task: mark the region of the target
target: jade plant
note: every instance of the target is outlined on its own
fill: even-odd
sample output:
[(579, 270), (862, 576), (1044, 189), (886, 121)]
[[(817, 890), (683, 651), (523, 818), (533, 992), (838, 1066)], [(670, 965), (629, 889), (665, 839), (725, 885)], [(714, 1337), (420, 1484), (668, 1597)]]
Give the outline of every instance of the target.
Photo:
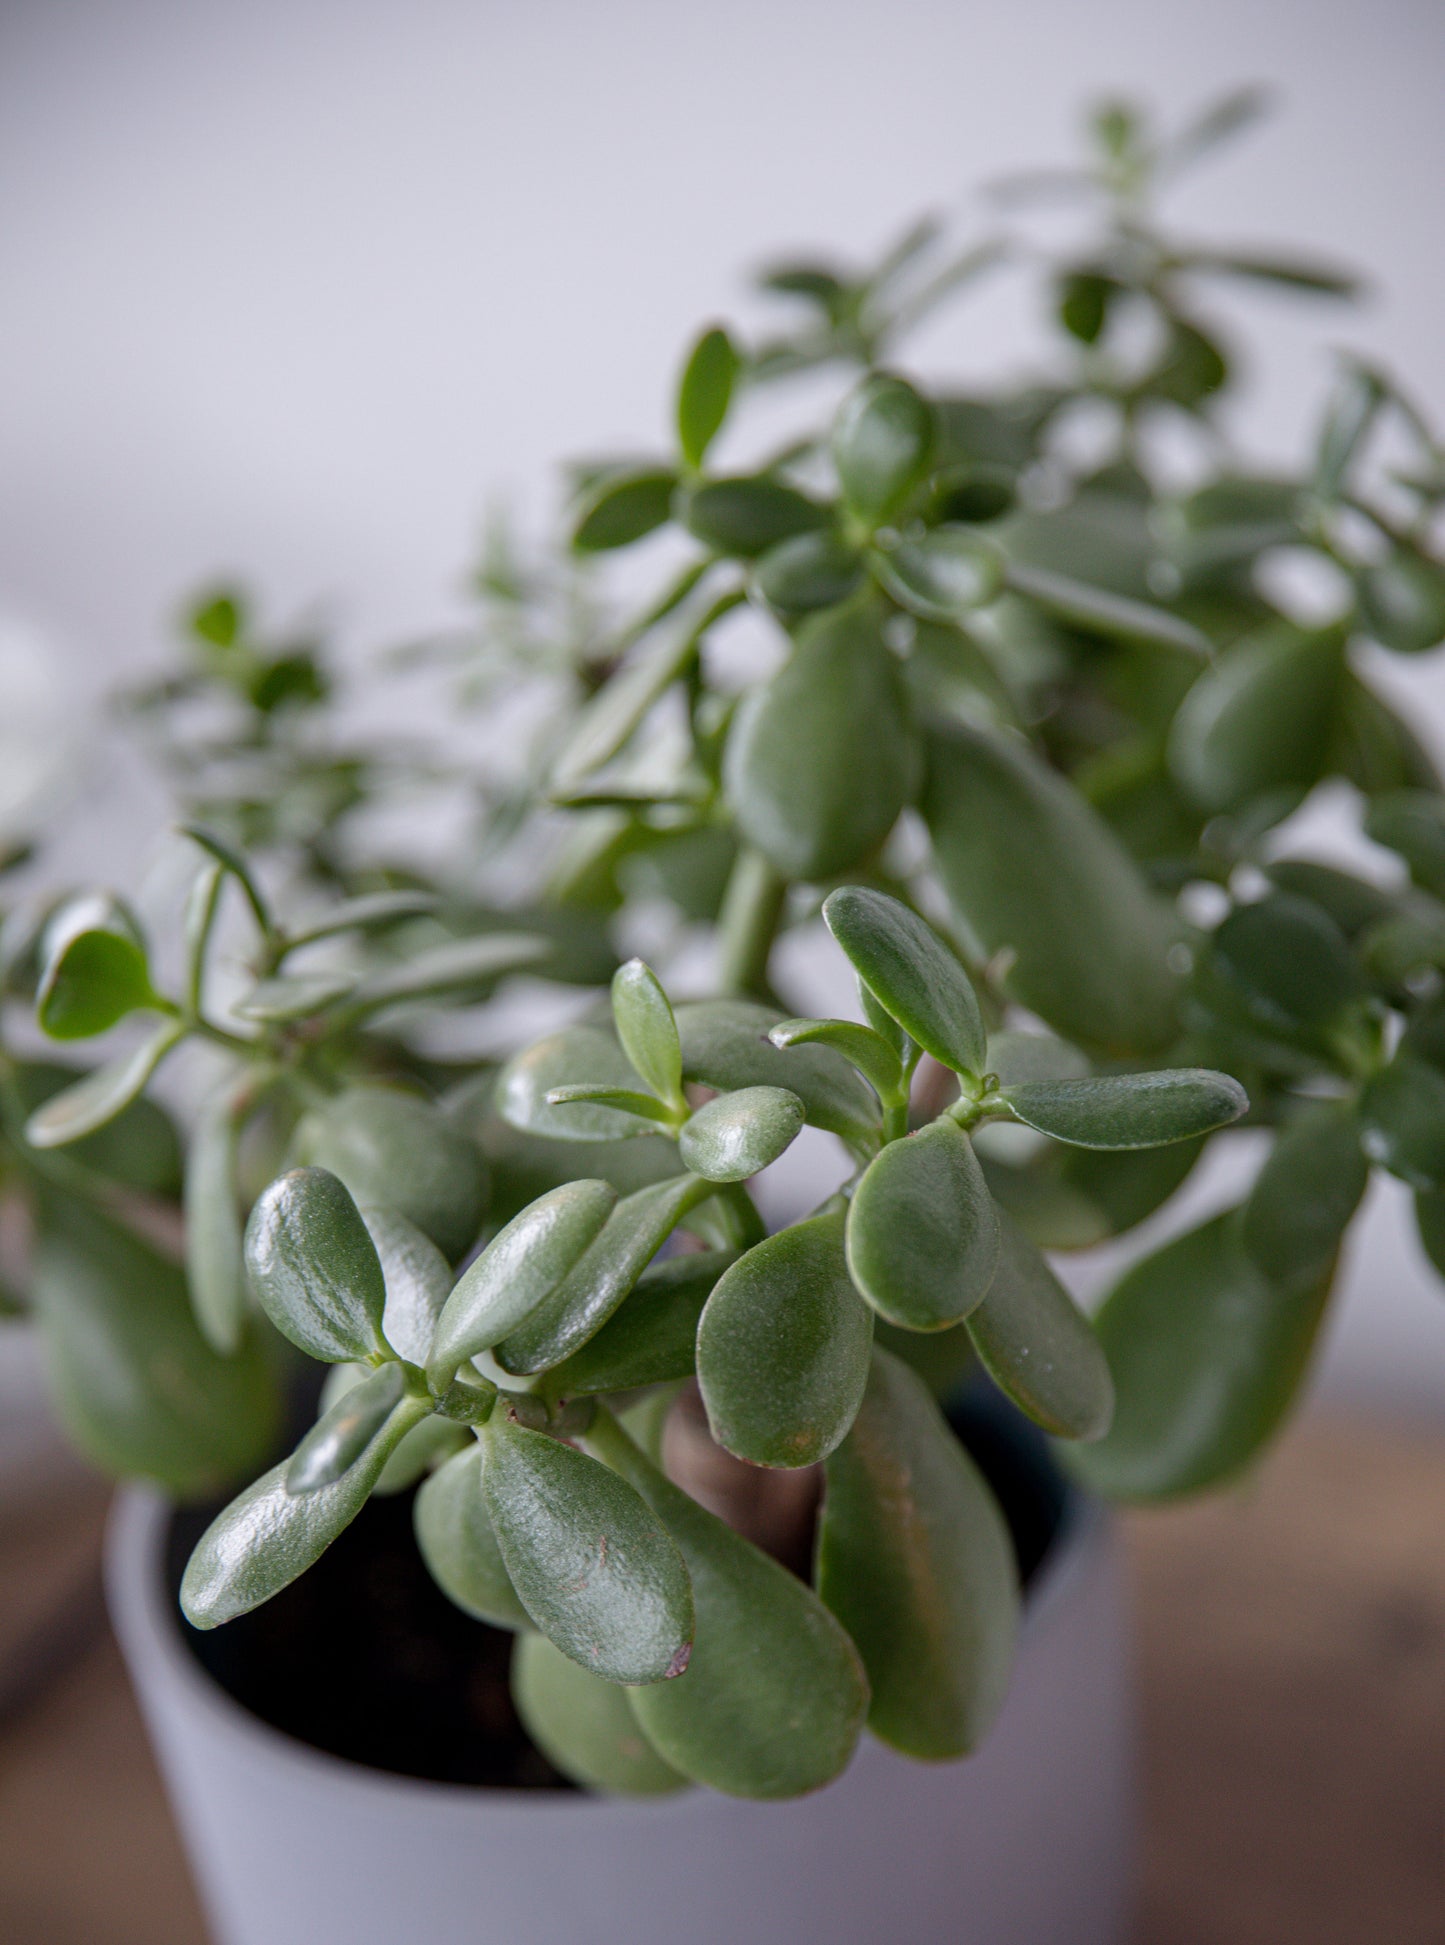
[[(963, 246), (927, 221), (866, 269), (800, 258), (761, 280), (792, 320), (768, 338), (711, 325), (683, 358), (668, 449), (576, 468), (562, 545), (535, 565), (492, 537), (474, 625), (401, 658), (460, 666), (460, 701), (530, 725), (521, 757), (472, 779), (422, 752), (359, 752), (336, 739), (320, 655), (263, 645), (237, 597), (211, 595), (192, 615), (190, 669), (145, 697), (180, 785), (197, 871), (174, 951), (108, 893), (68, 897), (7, 929), (7, 982), (54, 1040), (149, 1024), (89, 1074), (6, 1054), (2, 1188), (34, 1238), (11, 1300), (37, 1315), (67, 1420), (93, 1455), (182, 1492), (211, 1491), (275, 1457), (280, 1402), (303, 1358), (328, 1367), (314, 1425), (216, 1518), (190, 1560), (180, 1598), (196, 1627), (224, 1625), (302, 1574), (375, 1493), (412, 1491), (418, 1546), (441, 1589), (477, 1619), (517, 1632), (512, 1688), (532, 1737), (566, 1775), (601, 1789), (793, 1796), (839, 1774), (864, 1728), (916, 1758), (975, 1749), (1005, 1694), (1021, 1593), (1007, 1524), (946, 1414), (958, 1386), (989, 1386), (1043, 1430), (1080, 1484), (1121, 1500), (1162, 1500), (1235, 1480), (1255, 1465), (1298, 1399), (1372, 1165), (1409, 1185), (1425, 1252), (1445, 1271), (1445, 797), (1433, 760), (1373, 678), (1445, 640), (1445, 448), (1389, 374), (1345, 360), (1299, 465), (1261, 470), (1229, 436), (1234, 353), (1216, 313), (1231, 279), (1339, 301), (1353, 286), (1335, 267), (1178, 239), (1158, 214), (1170, 181), (1258, 111), (1246, 92), (1171, 136), (1119, 103), (1094, 115), (1087, 166), (994, 186), (994, 231)], [(926, 383), (902, 367), (906, 332), (987, 274), (1038, 278), (1058, 341), (1051, 369), (989, 389)], [(1141, 1248), (1091, 1320), (1049, 1259), (1126, 1234), (1165, 1209), (1213, 1141), (1242, 1126), (1262, 1159), (1243, 1199)], [(748, 1495), (796, 1478), (795, 1546), (761, 1545), (709, 1508), (672, 1435), (689, 1398)], [(360, 817), (386, 776), (457, 788), (484, 812), (440, 863), (384, 850)], [(516, 979), (573, 988), (572, 1021), (496, 1061), (456, 1052), (459, 1030)], [(770, 1233), (753, 1187), (808, 1127), (835, 1142), (834, 1187)], [(1373, 862), (1365, 875), (1301, 852), (1291, 819), (1322, 786), (1347, 806)], [(797, 374), (836, 391), (822, 422), (769, 449), (751, 428)], [(199, 1074), (184, 1160), (147, 1084), (171, 1059)], [(1032, 240), (1027, 205), (1044, 194), (1078, 204), (1086, 231), (1061, 255)], [(200, 702), (217, 720), (198, 757), (177, 716)], [(852, 1018), (817, 1000), (853, 981)]]

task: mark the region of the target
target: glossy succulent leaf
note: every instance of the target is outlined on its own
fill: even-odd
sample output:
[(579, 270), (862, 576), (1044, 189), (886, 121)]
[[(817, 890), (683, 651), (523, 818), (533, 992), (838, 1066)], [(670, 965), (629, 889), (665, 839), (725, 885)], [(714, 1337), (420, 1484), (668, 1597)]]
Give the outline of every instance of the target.
[(633, 958), (620, 967), (613, 978), (611, 990), (613, 1018), (619, 1042), (637, 1074), (662, 1101), (673, 1106), (682, 1100), (681, 1055), (675, 1019), (669, 1002), (655, 974), (641, 959)]
[[(470, 1431), (459, 1422), (437, 1415), (419, 1419), (393, 1448), (373, 1488), (375, 1496), (384, 1497), (410, 1490), (426, 1475), (472, 1441)], [(317, 1411), (324, 1416), (353, 1390), (374, 1375), (374, 1366), (352, 1362), (331, 1366), (323, 1383)]]
[(49, 1037), (61, 1040), (84, 1038), (106, 1031), (129, 1013), (155, 1004), (145, 949), (134, 920), (115, 900), (99, 895), (71, 899), (56, 912), (46, 927), (36, 1005), (38, 1023)]
[(634, 1288), (643, 1271), (687, 1213), (710, 1194), (712, 1186), (688, 1174), (638, 1191), (619, 1200), (593, 1241), (576, 1260), (572, 1268), (512, 1332), (494, 1347), (501, 1368), (516, 1374), (531, 1374), (560, 1363), (595, 1335)]
[(599, 1106), (650, 1124), (672, 1127), (675, 1122), (675, 1111), (669, 1108), (654, 1095), (635, 1088), (627, 1088), (595, 1083), (578, 1083), (549, 1089), (545, 1104), (550, 1107), (566, 1107), (578, 1104)]
[(193, 1626), (203, 1630), (213, 1629), (263, 1604), (309, 1568), (360, 1511), (377, 1482), (388, 1458), (411, 1428), (428, 1414), (425, 1402), (407, 1397), (397, 1406), (359, 1458), (339, 1479), (314, 1491), (293, 1494), (286, 1484), (289, 1462), (285, 1460), (260, 1477), (217, 1516), (193, 1550), (183, 1576), (180, 1595), (182, 1610)]
[(1037, 1249), (1002, 1212), (999, 1219), (1001, 1240), (998, 1266), (984, 1301), (969, 1315), (966, 1327), (980, 1360), (995, 1382), (1027, 1416), (1057, 1437), (1095, 1441), (1107, 1432), (1113, 1413), (1113, 1384), (1103, 1350), (1091, 1326)]
[(1310, 1108), (1280, 1135), (1257, 1177), (1242, 1214), (1242, 1239), (1246, 1252), (1268, 1279), (1281, 1286), (1314, 1285), (1329, 1275), (1345, 1232), (1366, 1190), (1368, 1175), (1359, 1120), (1351, 1107), (1330, 1103)]
[(1108, 1297), (1094, 1322), (1116, 1385), (1116, 1409), (1110, 1433), (1096, 1444), (1066, 1448), (1069, 1466), (1093, 1489), (1124, 1500), (1167, 1499), (1218, 1484), (1247, 1468), (1274, 1434), (1297, 1397), (1328, 1296), (1327, 1281), (1286, 1290), (1272, 1283), (1247, 1255), (1242, 1239), (1238, 1211), (1230, 1211), (1173, 1241), (1129, 1270)]
[(1417, 654), (1437, 647), (1445, 638), (1445, 567), (1415, 548), (1401, 546), (1380, 561), (1362, 568), (1356, 580), (1361, 619), (1366, 629), (1382, 646), (1400, 653)]
[(787, 618), (842, 604), (859, 588), (863, 577), (863, 564), (860, 552), (835, 531), (828, 529), (793, 536), (771, 548), (757, 560), (754, 576), (756, 588), (770, 607)]
[(844, 1625), (862, 1655), (872, 1692), (868, 1721), (873, 1734), (908, 1755), (932, 1761), (960, 1756), (979, 1746), (1004, 1700), (1011, 1670), (1019, 1607), (1016, 1570), (1008, 1530), (991, 1493), (919, 1377), (886, 1351), (874, 1350), (868, 1388), (852, 1432), (827, 1462), (825, 1497), (818, 1538), (816, 1580), (821, 1597)]
[(1237, 809), (1268, 791), (1313, 785), (1324, 772), (1330, 735), (1339, 709), (1345, 665), (1342, 640), (1337, 634), (1313, 635), (1283, 625), (1229, 647), (1198, 679), (1180, 706), (1170, 730), (1169, 761), (1173, 775), (1198, 805), (1213, 811)]
[(663, 1524), (632, 1487), (609, 1468), (567, 1444), (515, 1423), (499, 1408), (483, 1430), (482, 1494), (509, 1578), (532, 1622), (565, 1654), (591, 1672), (617, 1683), (643, 1684), (681, 1676), (688, 1663), (695, 1626), (691, 1588), (681, 1554)]
[(749, 560), (761, 556), (784, 541), (801, 534), (821, 530), (832, 524), (829, 510), (779, 479), (761, 475), (718, 479), (694, 488), (687, 498), (684, 519), (690, 533), (719, 554)]
[(590, 1673), (556, 1649), (544, 1635), (529, 1632), (520, 1637), (513, 1651), (511, 1690), (520, 1717), (531, 1739), (556, 1768), (585, 1789), (650, 1798), (688, 1788), (688, 1780), (670, 1767), (648, 1744), (625, 1693), (616, 1685)]
[(459, 1257), (475, 1239), (485, 1210), (487, 1183), (483, 1159), (474, 1142), (452, 1125), (435, 1105), (415, 1094), (376, 1085), (352, 1085), (323, 1107), (308, 1114), (295, 1132), (294, 1147), (297, 1159), (328, 1170), (344, 1182), (358, 1201), (391, 1206), (422, 1230), (450, 1260)]
[(635, 1690), (628, 1698), (647, 1739), (670, 1765), (693, 1780), (733, 1796), (783, 1799), (821, 1787), (843, 1771), (852, 1755), (865, 1720), (869, 1692), (860, 1660), (844, 1629), (803, 1583), (673, 1486), (636, 1448), (603, 1425), (594, 1429), (590, 1442), (642, 1495), (668, 1527), (682, 1551), (692, 1585), (697, 1622), (693, 1653), (685, 1679)]
[(997, 598), (1003, 584), (1004, 566), (997, 547), (983, 536), (957, 525), (944, 524), (872, 555), (875, 571), (886, 590), (900, 605), (919, 617), (934, 621), (957, 621)]
[(1445, 803), (1436, 793), (1414, 790), (1403, 790), (1382, 795), (1368, 806), (1365, 817), (1365, 832), (1376, 842), (1397, 852), (1405, 861), (1413, 881), (1437, 896), (1445, 896)]
[(986, 1041), (976, 993), (960, 962), (929, 925), (896, 900), (864, 887), (847, 886), (831, 893), (822, 911), (831, 933), (869, 989), (919, 1046), (950, 1068), (977, 1078), (983, 1071)]
[(670, 520), (676, 477), (670, 470), (654, 467), (605, 474), (585, 496), (575, 514), (571, 540), (575, 550), (586, 553), (607, 551), (633, 544)]
[(839, 1213), (812, 1218), (766, 1238), (722, 1274), (703, 1312), (697, 1335), (697, 1373), (713, 1437), (721, 1446), (755, 1466), (794, 1467), (815, 1464), (838, 1446), (854, 1420), (867, 1381), (873, 1315), (852, 1286), (844, 1251), (844, 1217)]
[(45, 1149), (67, 1145), (100, 1131), (136, 1101), (161, 1062), (186, 1034), (182, 1024), (166, 1019), (133, 1048), (51, 1096), (26, 1120), (25, 1137), (32, 1147)]
[(466, 1447), (447, 1461), (419, 1489), (413, 1507), (413, 1524), (418, 1547), (432, 1577), (448, 1598), (465, 1612), (498, 1628), (529, 1629), (531, 1622), (508, 1574), (481, 1487), (485, 1458), (482, 1447), (468, 1435)]
[(1162, 609), (1094, 587), (1046, 569), (1010, 562), (1004, 574), (1007, 587), (1065, 624), (1129, 643), (1171, 649), (1207, 660), (1213, 650), (1208, 638), (1194, 625)]
[(554, 1397), (565, 1398), (636, 1389), (691, 1377), (695, 1369), (697, 1327), (702, 1311), (721, 1273), (735, 1258), (730, 1250), (710, 1250), (683, 1254), (655, 1263), (644, 1272), (633, 1291), (605, 1325), (578, 1350), (546, 1373), (546, 1391)]
[(940, 1330), (960, 1321), (984, 1299), (997, 1264), (999, 1241), (997, 1214), (969, 1138), (954, 1122), (945, 1117), (911, 1137), (889, 1143), (870, 1163), (852, 1198), (847, 1218), (846, 1239), (848, 1268), (860, 1293), (888, 1321), (913, 1330)]
[(437, 1327), (428, 1361), (429, 1376), (434, 1387), (445, 1388), (461, 1363), (494, 1345), (518, 1327), (557, 1288), (601, 1232), (618, 1201), (616, 1189), (604, 1181), (584, 1179), (567, 1182), (536, 1199), (508, 1223), (465, 1270), (448, 1297)]
[(832, 454), (843, 494), (851, 509), (869, 525), (878, 526), (900, 510), (929, 471), (936, 439), (932, 407), (907, 381), (889, 374), (873, 374), (856, 387), (841, 404), (832, 431)]
[(755, 1087), (717, 1096), (692, 1115), (679, 1132), (679, 1151), (686, 1168), (712, 1182), (742, 1182), (771, 1164), (785, 1151), (804, 1126), (805, 1110), (798, 1096), (783, 1088)]
[(240, 1108), (229, 1089), (210, 1100), (197, 1117), (186, 1156), (184, 1203), (187, 1282), (195, 1317), (203, 1335), (216, 1351), (229, 1355), (240, 1343), (246, 1315), (247, 1297), (236, 1171)]
[(214, 1493), (262, 1462), (278, 1434), (279, 1402), (273, 1373), (256, 1337), (246, 1340), (234, 1356), (220, 1357), (203, 1339), (192, 1316), (182, 1271), (134, 1234), (85, 1205), (48, 1190), (40, 1199), (29, 1299), (43, 1349), (51, 1398), (68, 1435), (91, 1462), (118, 1476), (149, 1479), (177, 1498), (198, 1498)]
[(1149, 1053), (1175, 1039), (1178, 977), (1168, 955), (1176, 931), (1173, 915), (1151, 892), (1120, 842), (1068, 783), (1042, 765), (1023, 745), (961, 724), (934, 739), (924, 809), (933, 839), (934, 861), (970, 951), (981, 960), (1006, 952), (1013, 955), (1004, 979), (1010, 993), (1067, 1039), (1121, 1053)]
[(426, 1364), (437, 1324), (454, 1282), (448, 1261), (426, 1235), (399, 1212), (379, 1204), (363, 1204), (358, 1207), (382, 1267), (386, 1295), (383, 1322), (386, 1340), (401, 1358), (418, 1365)]
[(693, 347), (682, 375), (677, 402), (677, 423), (679, 442), (686, 463), (695, 469), (701, 465), (709, 446), (725, 422), (740, 368), (740, 359), (725, 329), (713, 327), (703, 332)]
[(1360, 1099), (1359, 1110), (1365, 1153), (1417, 1191), (1430, 1191), (1445, 1185), (1445, 1073), (1404, 1051), (1368, 1082)]
[(341, 1181), (324, 1168), (310, 1167), (289, 1172), (271, 1183), (254, 1205), (244, 1233), (245, 1260), (252, 1288), (268, 1316), (284, 1336), (312, 1357), (329, 1362), (364, 1359), (387, 1350), (383, 1329), (386, 1291), (380, 1260), (355, 1201)]
[(1289, 894), (1274, 893), (1259, 901), (1233, 908), (1212, 935), (1214, 964), (1253, 1015), (1268, 1026), (1288, 1033), (1322, 1028), (1338, 1018), (1364, 989), (1359, 969), (1339, 928), (1318, 908)]
[(749, 692), (739, 707), (725, 749), (724, 782), (740, 831), (779, 871), (790, 877), (817, 881), (848, 869), (881, 844), (914, 791), (918, 772), (918, 746), (897, 661), (884, 644), (874, 615), (850, 609), (821, 615), (804, 624), (790, 659), (772, 679)]
[(727, 1091), (766, 1085), (788, 1090), (802, 1100), (808, 1123), (852, 1142), (865, 1141), (877, 1131), (879, 1107), (869, 1086), (839, 1052), (824, 1046), (775, 1047), (768, 1035), (782, 1018), (776, 1010), (746, 1000), (686, 1003), (677, 1009), (685, 1080)]
[(399, 1365), (392, 1361), (369, 1373), (332, 1402), (294, 1450), (286, 1472), (286, 1489), (295, 1495), (335, 1484), (361, 1457), (401, 1401), (405, 1390), (404, 1375)]
[(1097, 1149), (1134, 1149), (1154, 1147), (1203, 1135), (1239, 1119), (1249, 1108), (1248, 1096), (1238, 1082), (1226, 1075), (1203, 1069), (1172, 1069), (1154, 1073), (1096, 1076), (1078, 1079), (1026, 1081), (999, 1090), (1019, 1121), (1058, 1140)]
[(541, 1040), (506, 1062), (497, 1081), (498, 1110), (514, 1128), (549, 1139), (573, 1142), (601, 1142), (643, 1133), (634, 1116), (602, 1102), (573, 1099), (553, 1103), (547, 1098), (557, 1086), (589, 1082), (624, 1090), (635, 1089), (637, 1075), (613, 1034), (601, 1028), (583, 1025), (565, 1029)]
[[(795, 1019), (782, 1021), (770, 1030), (769, 1037), (775, 1046), (784, 1049), (815, 1044), (836, 1048), (869, 1082), (883, 1104), (891, 1104), (904, 1098), (903, 1064), (889, 1039), (872, 1027), (845, 1020)], [(896, 1034), (898, 1024), (890, 1020), (890, 1026)]]

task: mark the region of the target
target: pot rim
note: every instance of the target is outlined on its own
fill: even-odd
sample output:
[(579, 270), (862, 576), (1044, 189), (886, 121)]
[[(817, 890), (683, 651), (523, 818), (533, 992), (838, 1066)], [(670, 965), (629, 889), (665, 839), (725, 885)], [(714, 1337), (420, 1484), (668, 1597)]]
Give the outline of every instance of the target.
[[(172, 1502), (156, 1488), (125, 1483), (118, 1488), (107, 1523), (104, 1550), (104, 1589), (112, 1623), (134, 1681), (142, 1668), (181, 1691), (187, 1703), (254, 1762), (283, 1762), (310, 1770), (318, 1781), (371, 1794), (405, 1792), (414, 1805), (480, 1803), (559, 1816), (614, 1814), (620, 1802), (633, 1812), (661, 1818), (696, 1796), (694, 1789), (659, 1798), (611, 1797), (599, 1792), (523, 1789), (422, 1778), (372, 1767), (321, 1749), (253, 1714), (219, 1683), (186, 1646), (177, 1611), (166, 1597), (163, 1558)], [(1068, 1493), (1055, 1537), (1025, 1596), (1015, 1678), (1030, 1642), (1051, 1630), (1073, 1587), (1087, 1574), (1092, 1558), (1106, 1544), (1112, 1518), (1102, 1503), (1074, 1489)], [(851, 1765), (898, 1755), (865, 1731)]]

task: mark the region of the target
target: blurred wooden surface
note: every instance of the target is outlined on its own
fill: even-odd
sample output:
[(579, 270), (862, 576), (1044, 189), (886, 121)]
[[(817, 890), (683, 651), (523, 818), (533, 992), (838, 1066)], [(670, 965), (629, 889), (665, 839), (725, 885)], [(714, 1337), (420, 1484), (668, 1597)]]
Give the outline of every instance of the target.
[[(1126, 1529), (1137, 1598), (1144, 1744), (1144, 1854), (1137, 1945), (1445, 1945), (1445, 1440), (1320, 1416), (1297, 1429), (1253, 1486), (1220, 1502), (1128, 1518)], [(7, 1945), (204, 1945), (206, 1935), (117, 1652), (98, 1620), (87, 1641), (101, 1508), (89, 1501), (35, 1527), (0, 1534), (0, 1669), (20, 1659), (41, 1681), (63, 1647), (43, 1617), (68, 1589), (69, 1662), (32, 1700), (0, 1719), (0, 1939)]]

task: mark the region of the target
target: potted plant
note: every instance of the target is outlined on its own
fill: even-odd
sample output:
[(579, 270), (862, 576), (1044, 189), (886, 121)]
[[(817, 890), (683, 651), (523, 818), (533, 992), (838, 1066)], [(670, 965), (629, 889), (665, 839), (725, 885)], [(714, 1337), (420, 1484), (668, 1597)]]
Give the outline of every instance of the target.
[[(1391, 379), (1347, 364), (1305, 465), (1264, 476), (1233, 454), (1216, 413), (1231, 373), (1207, 294), (1233, 277), (1342, 296), (1349, 281), (1326, 267), (1176, 242), (1158, 224), (1153, 193), (1258, 107), (1242, 95), (1168, 139), (1117, 104), (1093, 118), (1093, 160), (1067, 184), (1101, 211), (1084, 246), (1042, 268), (1065, 354), (1050, 380), (966, 395), (900, 373), (902, 333), (975, 275), (1034, 252), (1020, 226), (959, 256), (925, 223), (864, 274), (797, 261), (763, 279), (801, 321), (755, 347), (710, 327), (683, 363), (671, 452), (578, 468), (564, 560), (538, 571), (490, 549), (478, 630), (441, 645), (497, 714), (530, 706), (540, 732), (457, 856), (423, 865), (367, 838), (362, 810), (387, 781), (446, 785), (425, 756), (339, 748), (316, 650), (263, 642), (235, 597), (211, 597), (192, 616), (193, 669), (142, 700), (170, 732), (198, 862), (178, 954), (153, 949), (123, 902), (91, 893), (14, 930), (9, 977), (51, 1037), (85, 1039), (139, 1015), (145, 1035), (68, 1087), (7, 1064), (7, 1165), (36, 1232), (30, 1293), (64, 1413), (92, 1454), (184, 1495), (271, 1466), (191, 1524), (154, 1498), (123, 1501), (113, 1560), (116, 1616), (225, 1938), (564, 1933), (876, 1937), (896, 1909), (985, 1938), (1113, 1936), (1127, 1881), (1127, 1716), (1106, 1531), (1088, 1494), (1148, 1502), (1223, 1484), (1254, 1465), (1300, 1394), (1346, 1230), (1375, 1163), (1411, 1184), (1426, 1250), (1445, 1262), (1445, 799), (1430, 756), (1369, 683), (1364, 644), (1409, 656), (1445, 638), (1441, 447)], [(1128, 1232), (1170, 1201), (1215, 1135), (1245, 1121), (1271, 1144), (1245, 1200), (1139, 1257), (1088, 1320), (1046, 1256)], [(492, 1737), (441, 1708), (423, 1758), (386, 1685), (408, 1659), (398, 1518), (442, 1593)], [(177, 1173), (133, 1183), (150, 1077), (180, 1048), (211, 1063), (185, 1147), (183, 1273), (157, 1244)], [(825, 426), (726, 469), (712, 457), (751, 393), (818, 367), (840, 373)], [(1288, 818), (1321, 781), (1343, 778), (1397, 869), (1376, 883), (1291, 851)], [(501, 981), (610, 988), (496, 1062), (457, 1050)], [(836, 1181), (769, 1230), (749, 1189), (809, 1129), (836, 1142)], [(662, 585), (620, 622), (597, 592), (606, 557), (646, 545)], [(776, 949), (821, 915), (832, 967)], [(226, 994), (218, 924), (244, 925), (244, 973)], [(1303, 612), (1274, 569), (1304, 559), (1324, 592)], [(485, 1743), (500, 1792), (448, 1789)], [(178, 737), (177, 710), (222, 709), (213, 742)], [(513, 1712), (482, 1675), (510, 1634)], [(856, 1008), (796, 1003), (846, 973)], [(766, 635), (771, 669), (747, 672), (746, 630)], [(165, 1613), (167, 1553), (191, 1636)], [(377, 1777), (336, 1751), (426, 1777)]]

